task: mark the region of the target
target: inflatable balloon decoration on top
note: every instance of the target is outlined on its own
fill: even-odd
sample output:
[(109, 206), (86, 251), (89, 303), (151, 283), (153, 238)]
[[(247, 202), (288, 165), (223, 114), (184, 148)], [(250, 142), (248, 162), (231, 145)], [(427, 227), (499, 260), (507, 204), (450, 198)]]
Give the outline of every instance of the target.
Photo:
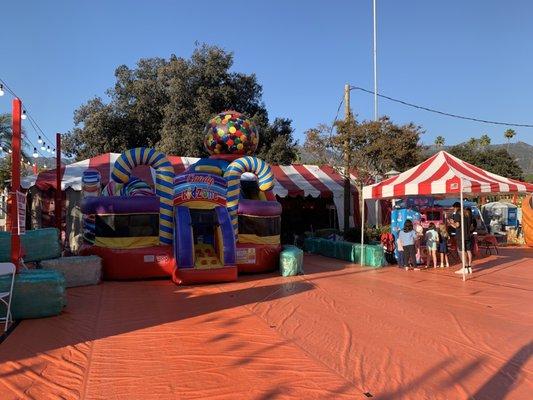
[[(104, 258), (104, 276), (116, 279), (144, 278), (171, 275), (176, 284), (184, 284), (231, 281), (237, 279), (237, 273), (267, 272), (276, 269), (280, 250), (281, 205), (277, 202), (273, 193), (274, 179), (270, 165), (253, 155), (259, 145), (259, 133), (254, 123), (240, 112), (225, 111), (212, 117), (206, 124), (203, 144), (210, 157), (200, 159), (177, 177), (168, 158), (154, 149), (138, 148), (125, 151), (116, 161), (111, 174), (112, 179), (103, 189), (101, 195), (84, 199), (82, 210), (87, 216), (87, 254), (97, 254)], [(155, 189), (134, 175), (136, 167), (144, 165), (153, 169), (155, 177)], [(91, 185), (97, 180), (92, 176), (87, 176), (87, 191), (96, 191)]]

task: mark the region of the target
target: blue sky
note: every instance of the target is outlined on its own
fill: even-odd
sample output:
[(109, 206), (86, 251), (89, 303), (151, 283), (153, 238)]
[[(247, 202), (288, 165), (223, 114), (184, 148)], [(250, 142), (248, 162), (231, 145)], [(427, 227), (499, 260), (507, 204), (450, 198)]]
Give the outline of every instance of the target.
[[(271, 119), (277, 116), (292, 118), (297, 138), (302, 141), (304, 131), (321, 123), (330, 123), (334, 117), (346, 83), (372, 89), (372, 1), (187, 1), (139, 0), (33, 1), (7, 2), (2, 7), (0, 53), (0, 75), (26, 102), (34, 117), (50, 138), (56, 131), (65, 132), (72, 128), (72, 111), (91, 97), (100, 96), (114, 83), (114, 69), (121, 64), (132, 66), (141, 57), (190, 56), (196, 41), (219, 45), (235, 53), (234, 71), (255, 73), (264, 90), (263, 98)], [(454, 113), (510, 122), (533, 124), (533, 26), (530, 22), (533, 4), (527, 0), (508, 2), (492, 0), (464, 1), (412, 1), (378, 0), (379, 90), (384, 94), (418, 104)], [(415, 122), (425, 128), (424, 143), (432, 143), (437, 135), (445, 135), (448, 144), (458, 143), (470, 137), (487, 133), (495, 143), (503, 142), (503, 132), (506, 128), (446, 118), (380, 100), (379, 109), (398, 123)], [(351, 106), (361, 119), (373, 118), (372, 95), (354, 92)], [(533, 128), (516, 128), (519, 140), (533, 144)], [(0, 112), (11, 111), (9, 96), (0, 97)], [(28, 124), (27, 130), (35, 143), (37, 137)]]

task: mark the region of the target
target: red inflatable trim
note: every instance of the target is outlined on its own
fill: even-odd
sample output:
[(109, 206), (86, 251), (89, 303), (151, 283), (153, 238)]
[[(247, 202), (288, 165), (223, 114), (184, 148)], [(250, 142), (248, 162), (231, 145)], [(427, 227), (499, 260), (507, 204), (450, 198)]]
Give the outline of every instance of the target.
[(244, 249), (255, 248), (255, 263), (237, 263), (239, 274), (243, 273), (244, 274), (263, 273), (272, 272), (278, 269), (279, 263), (279, 255), (282, 249), (281, 245), (246, 244), (241, 243), (237, 243), (237, 254), (239, 254), (239, 249)]
[(95, 246), (83, 246), (80, 252), (81, 255), (96, 255), (102, 258), (103, 265), (104, 279), (113, 280), (127, 280), (166, 277), (172, 276), (176, 266), (172, 246), (156, 246), (133, 249), (114, 249)]
[(176, 268), (172, 274), (172, 278), (173, 282), (179, 285), (189, 285), (206, 283), (210, 283), (233, 282), (237, 280), (238, 272), (237, 267), (233, 266), (228, 266), (226, 267), (212, 269)]

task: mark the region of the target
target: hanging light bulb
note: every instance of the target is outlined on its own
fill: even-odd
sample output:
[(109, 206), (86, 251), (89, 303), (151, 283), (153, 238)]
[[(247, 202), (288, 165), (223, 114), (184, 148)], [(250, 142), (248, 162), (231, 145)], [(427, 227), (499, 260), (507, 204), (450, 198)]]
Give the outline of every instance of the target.
[(46, 145), (44, 141), (43, 141), (41, 146), (41, 150), (43, 151), (46, 150)]
[(38, 142), (39, 144), (43, 143), (43, 141), (40, 135), (38, 138)]
[(33, 157), (36, 158), (38, 157), (37, 149), (34, 147), (33, 152)]
[(43, 167), (45, 168), (43, 169), (47, 169), (47, 165), (45, 163)]
[(3, 85), (1, 83), (0, 86), (0, 96), (3, 96), (5, 92), (4, 92), (3, 88), (4, 89)]
[(11, 154), (12, 153), (12, 149), (10, 148), (8, 152)]
[(21, 117), (22, 120), (25, 120), (27, 118), (26, 111), (27, 110), (23, 110)]
[(47, 147), (47, 152), (51, 153), (51, 150), (49, 144)]

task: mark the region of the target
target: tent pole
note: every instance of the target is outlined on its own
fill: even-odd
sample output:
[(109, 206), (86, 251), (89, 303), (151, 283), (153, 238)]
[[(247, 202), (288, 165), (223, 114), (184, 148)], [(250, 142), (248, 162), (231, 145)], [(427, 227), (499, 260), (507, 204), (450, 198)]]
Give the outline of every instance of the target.
[(466, 253), (465, 246), (465, 237), (464, 220), (464, 216), (463, 193), (463, 185), (462, 180), (461, 178), (460, 187), (460, 202), (461, 224), (461, 234), (462, 250), (461, 254), (462, 264), (462, 280), (464, 281), (466, 280), (465, 265), (465, 257)]
[(360, 212), (361, 218), (361, 249), (360, 247), (361, 255), (360, 260), (361, 266), (364, 266), (364, 233), (365, 207), (365, 199), (363, 195), (363, 190), (361, 190), (361, 199), (362, 197), (361, 204), (361, 214)]

